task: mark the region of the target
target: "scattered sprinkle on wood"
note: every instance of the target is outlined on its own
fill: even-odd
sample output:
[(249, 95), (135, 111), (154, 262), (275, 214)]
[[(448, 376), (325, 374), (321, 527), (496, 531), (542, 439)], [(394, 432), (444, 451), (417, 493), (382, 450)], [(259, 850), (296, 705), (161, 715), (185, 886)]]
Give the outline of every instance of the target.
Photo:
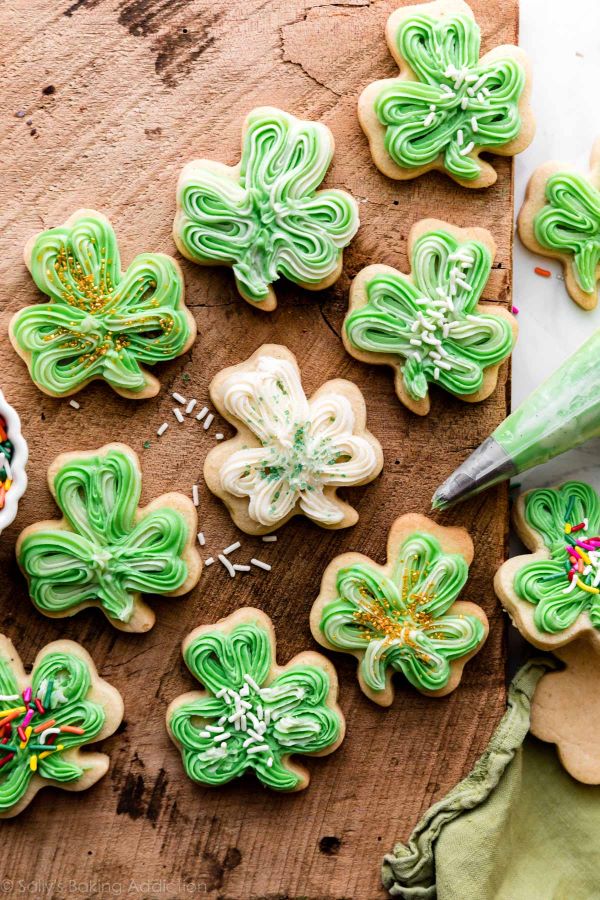
[(222, 551), (224, 555), (228, 555), (241, 547), (241, 545), (240, 541), (236, 541), (227, 547)]
[(263, 561), (253, 557), (250, 561), (252, 565), (256, 566), (258, 568), (262, 569), (266, 571), (271, 571), (271, 566)]
[(233, 566), (224, 554), (219, 554), (218, 557), (219, 560), (227, 570), (231, 577), (235, 577), (235, 570)]
[(202, 421), (203, 418), (207, 415), (208, 411), (208, 407), (204, 406), (198, 413), (195, 417), (197, 421)]
[(159, 428), (157, 430), (157, 436), (161, 437), (166, 431), (169, 427), (168, 423), (167, 422), (163, 422)]
[(206, 417), (203, 427), (204, 427), (204, 430), (208, 430), (214, 419), (214, 415), (210, 412)]
[(184, 421), (184, 417), (181, 411), (178, 407), (172, 409), (172, 411), (176, 418), (179, 423), (181, 423)]
[(215, 434), (215, 439), (218, 441), (222, 441), (224, 438), (224, 434), (219, 432)]
[(204, 565), (207, 567), (213, 564), (214, 563), (214, 559), (213, 557), (209, 557), (205, 560)]
[(182, 405), (183, 405), (187, 402), (185, 397), (179, 393), (174, 391), (171, 395), (174, 400), (178, 403)]
[(193, 484), (192, 487), (192, 497), (194, 505), (198, 508), (200, 500), (199, 497), (199, 489), (197, 484)]
[(69, 405), (74, 409), (79, 410), (80, 408), (80, 403), (73, 399), (69, 400)]
[(262, 537), (262, 541), (266, 543), (273, 542), (277, 542), (277, 536), (275, 535), (266, 535)]
[(240, 564), (234, 564), (233, 567), (236, 572), (248, 572), (252, 569), (250, 565)]
[(200, 546), (205, 546), (206, 542), (206, 540), (203, 532), (199, 532), (197, 535), (198, 542)]
[(191, 399), (187, 405), (186, 408), (186, 414), (190, 415), (193, 411), (198, 401), (195, 399)]

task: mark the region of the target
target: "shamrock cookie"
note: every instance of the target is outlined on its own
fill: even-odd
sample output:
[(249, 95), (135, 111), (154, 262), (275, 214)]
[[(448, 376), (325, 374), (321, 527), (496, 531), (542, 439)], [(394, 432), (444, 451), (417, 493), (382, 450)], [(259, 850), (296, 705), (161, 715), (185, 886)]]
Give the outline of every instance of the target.
[(548, 650), (563, 646), (577, 637), (584, 636), (600, 651), (600, 501), (597, 494), (589, 485), (572, 480), (556, 488), (533, 489), (520, 496), (514, 506), (513, 517), (515, 528), (525, 544), (533, 553), (512, 558), (503, 564), (496, 574), (494, 584), (497, 595), (523, 636), (537, 648)]
[(413, 226), (409, 236), (408, 249), (412, 272), (406, 275), (387, 265), (371, 265), (359, 272), (351, 285), (349, 309), (341, 332), (347, 352), (361, 361), (389, 365), (396, 371), (395, 385), (398, 398), (416, 414), (425, 415), (430, 411), (429, 383), (436, 384), (465, 401), (478, 402), (488, 397), (496, 386), (499, 366), (511, 353), (517, 334), (516, 319), (499, 304), (479, 303), (489, 276), (496, 249), (493, 239), (484, 228), (461, 229), (434, 219), (425, 219)]
[(20, 419), (17, 413), (6, 400), (0, 389), (0, 533), (13, 521), (16, 515), (19, 502), (27, 486), (26, 466), (28, 458), (28, 447), (21, 431)]
[(326, 648), (353, 654), (358, 660), (358, 681), (366, 696), (382, 706), (390, 706), (394, 700), (393, 673), (399, 672), (424, 695), (445, 696), (459, 685), (465, 663), (479, 651), (488, 634), (488, 620), (482, 609), (472, 602), (455, 600), (467, 581), (469, 566), (473, 558), (473, 545), (468, 533), (462, 528), (440, 526), (424, 516), (406, 513), (395, 521), (389, 533), (386, 565), (382, 567), (360, 553), (345, 553), (333, 560), (323, 575), (320, 594), (311, 611), (310, 626), (315, 640)]
[(359, 223), (357, 202), (343, 190), (317, 190), (332, 160), (334, 149), (333, 135), (324, 124), (300, 120), (278, 109), (263, 107), (252, 110), (243, 126), (241, 162), (233, 168), (210, 160), (196, 160), (185, 166), (180, 177), (177, 192), (178, 210), (174, 225), (174, 240), (183, 256), (202, 265), (226, 265), (233, 269), (239, 293), (245, 300), (263, 310), (270, 311), (276, 307), (276, 296), (271, 284), (282, 276), (306, 289), (317, 290), (331, 286), (341, 274), (343, 251), (356, 233)]
[(350, 382), (340, 379), (325, 382), (309, 401), (304, 392), (296, 359), (286, 347), (264, 344), (245, 362), (221, 371), (210, 384), (210, 397), (222, 416), (238, 429), (237, 436), (210, 450), (205, 461), (204, 476), (209, 489), (226, 504), (236, 525), (248, 534), (264, 534), (281, 526), (294, 515), (302, 514), (325, 528), (341, 528), (353, 525), (359, 519), (356, 510), (336, 496), (337, 488), (365, 484), (373, 480), (382, 469), (383, 457), (380, 444), (366, 428), (366, 408), (361, 392)]
[(42, 521), (28, 527), (20, 534), (16, 549), (18, 563), (28, 580), (31, 599), (41, 614), (56, 618), (71, 616), (88, 607), (99, 607), (114, 626), (122, 631), (145, 632), (154, 625), (155, 615), (140, 597), (144, 593), (178, 596), (191, 590), (199, 580), (201, 565), (194, 541), (197, 530), (196, 511), (190, 499), (176, 492), (160, 496), (143, 509), (138, 508), (141, 492), (141, 474), (137, 455), (125, 444), (113, 443), (94, 451), (65, 453), (59, 456), (49, 468), (48, 479), (50, 490), (63, 514), (62, 520)]
[(61, 226), (39, 233), (30, 240), (25, 249), (25, 261), (38, 288), (48, 296), (50, 302), (27, 307), (16, 313), (10, 324), (9, 335), (15, 349), (27, 364), (32, 380), (42, 392), (57, 397), (65, 397), (78, 392), (93, 380), (104, 379), (119, 395), (133, 399), (142, 399), (156, 395), (161, 387), (159, 381), (142, 367), (173, 359), (190, 348), (196, 336), (195, 321), (184, 303), (184, 286), (181, 271), (173, 258), (159, 253), (144, 253), (135, 258), (125, 273), (121, 271), (119, 251), (113, 229), (107, 218), (94, 210), (80, 209)]
[(94, 752), (81, 752), (80, 747), (103, 739), (114, 733), (123, 719), (123, 702), (117, 690), (99, 677), (91, 657), (78, 643), (62, 639), (49, 644), (37, 655), (30, 677), (27, 675), (12, 643), (6, 636), (0, 634), (0, 818), (9, 818), (23, 811), (42, 787), (52, 786), (71, 791), (83, 791), (97, 782), (108, 771), (109, 759), (105, 754)]
[(469, 6), (462, 0), (438, 0), (430, 3), (402, 7), (393, 12), (387, 22), (386, 37), (390, 51), (400, 69), (400, 77), (375, 81), (359, 97), (358, 112), (360, 123), (368, 139), (375, 164), (388, 177), (402, 180), (416, 177), (432, 169), (444, 172), (464, 187), (485, 188), (497, 181), (497, 171), (479, 155), (488, 151), (509, 156), (519, 153), (530, 144), (534, 133), (534, 123), (529, 104), (530, 70), (526, 56), (518, 47), (507, 45), (496, 47), (480, 59), (480, 31)]
[(180, 750), (187, 775), (196, 782), (213, 786), (225, 784), (251, 770), (265, 786), (281, 791), (298, 791), (308, 786), (310, 773), (290, 758), (295, 754), (321, 756), (330, 754), (342, 743), (346, 723), (337, 702), (337, 676), (334, 668), (324, 656), (312, 651), (301, 652), (284, 666), (277, 666), (274, 629), (270, 620), (261, 610), (245, 607), (213, 625), (201, 626), (188, 635), (183, 644), (183, 655), (188, 668), (205, 689), (182, 695), (171, 703), (167, 712), (167, 727), (172, 740)]
[(531, 733), (541, 740), (556, 744), (562, 766), (577, 780), (586, 784), (600, 784), (600, 745), (598, 741), (600, 730), (600, 659), (597, 648), (583, 638), (553, 651), (565, 666), (562, 670), (545, 674), (538, 684), (534, 695), (531, 712)]
[(600, 139), (593, 146), (590, 177), (584, 176), (557, 162), (548, 162), (537, 169), (528, 184), (525, 201), (518, 218), (519, 235), (527, 248), (540, 255), (561, 260), (564, 267), (566, 288), (572, 299), (584, 309), (594, 309), (598, 303), (597, 285), (600, 275)]

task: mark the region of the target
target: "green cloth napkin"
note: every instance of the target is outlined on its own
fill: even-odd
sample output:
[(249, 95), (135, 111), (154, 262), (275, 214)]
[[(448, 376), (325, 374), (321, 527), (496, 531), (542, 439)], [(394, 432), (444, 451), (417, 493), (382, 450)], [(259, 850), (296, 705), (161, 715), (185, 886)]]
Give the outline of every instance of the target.
[(384, 859), (382, 871), (384, 885), (394, 898), (453, 900), (600, 900), (600, 788), (579, 784), (562, 769), (553, 745), (545, 744), (528, 735), (531, 699), (540, 676), (555, 666), (550, 658), (528, 662), (516, 675), (508, 691), (508, 709), (473, 771), (423, 816), (406, 845), (400, 843)]

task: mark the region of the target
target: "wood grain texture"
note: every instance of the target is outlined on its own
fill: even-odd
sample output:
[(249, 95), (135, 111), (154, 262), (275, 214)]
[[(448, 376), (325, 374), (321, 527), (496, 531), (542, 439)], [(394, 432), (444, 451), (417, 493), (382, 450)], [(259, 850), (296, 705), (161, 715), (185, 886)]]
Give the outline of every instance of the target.
[[(491, 491), (437, 520), (467, 526), (477, 552), (464, 598), (482, 603), (492, 628), (485, 649), (467, 665), (461, 687), (447, 699), (427, 699), (399, 680), (395, 704), (387, 711), (367, 702), (357, 687), (354, 660), (335, 655), (349, 735), (340, 749), (327, 759), (310, 761), (310, 789), (294, 797), (273, 795), (249, 780), (212, 792), (188, 782), (164, 728), (164, 711), (174, 696), (195, 687), (180, 660), (180, 641), (193, 628), (249, 603), (266, 610), (276, 626), (280, 664), (303, 648), (314, 648), (307, 617), (327, 562), (345, 550), (358, 550), (383, 563), (388, 526), (402, 512), (428, 513), (432, 491), (507, 413), (507, 366), (501, 368), (498, 389), (484, 404), (466, 405), (435, 391), (430, 416), (420, 419), (401, 407), (388, 370), (361, 364), (345, 353), (339, 336), (351, 278), (365, 265), (379, 261), (407, 271), (406, 238), (412, 223), (431, 214), (463, 226), (482, 225), (491, 231), (500, 249), (484, 298), (510, 303), (512, 173), (510, 160), (497, 158), (498, 183), (485, 192), (464, 191), (436, 173), (402, 185), (385, 179), (373, 165), (356, 117), (356, 98), (367, 82), (395, 74), (384, 40), (384, 24), (396, 0), (269, 0), (37, 0), (5, 0), (2, 18), (2, 179), (0, 185), (1, 342), (0, 384), (21, 413), (30, 448), (29, 487), (14, 525), (0, 537), (0, 623), (27, 664), (47, 641), (63, 637), (79, 640), (92, 653), (100, 673), (125, 695), (126, 725), (102, 747), (111, 754), (111, 770), (104, 780), (80, 798), (47, 789), (19, 819), (1, 825), (0, 870), (17, 879), (42, 878), (49, 883), (41, 897), (91, 896), (94, 884), (160, 883), (139, 888), (137, 896), (171, 898), (373, 900), (383, 895), (378, 873), (382, 854), (408, 833), (422, 811), (462, 777), (484, 747), (503, 710), (505, 699), (502, 616), (492, 590), (492, 573), (503, 558), (507, 516), (506, 490)], [(368, 405), (368, 426), (384, 445), (385, 467), (376, 483), (348, 494), (361, 516), (356, 528), (330, 533), (299, 520), (288, 523), (274, 546), (241, 535), (240, 561), (256, 554), (273, 563), (273, 571), (231, 579), (218, 563), (206, 571), (190, 597), (153, 602), (158, 624), (145, 636), (120, 634), (91, 609), (70, 620), (47, 620), (33, 609), (13, 558), (14, 543), (20, 527), (57, 513), (45, 484), (46, 465), (61, 451), (96, 448), (110, 440), (127, 441), (141, 456), (144, 478), (143, 502), (171, 489), (191, 490), (218, 427), (207, 435), (194, 420), (178, 426), (171, 412), (170, 389), (205, 400), (209, 381), (221, 368), (246, 358), (263, 342), (284, 343), (296, 354), (309, 394), (328, 378), (346, 377), (360, 385)], [(61, 222), (81, 205), (109, 214), (118, 234), (124, 265), (141, 250), (174, 252), (171, 235), (177, 175), (184, 162), (204, 155), (231, 164), (238, 160), (241, 124), (247, 111), (259, 104), (278, 105), (299, 116), (324, 120), (335, 135), (338, 150), (326, 184), (347, 189), (360, 201), (362, 228), (345, 256), (345, 272), (336, 286), (315, 296), (289, 285), (278, 287), (279, 306), (275, 314), (263, 315), (238, 298), (230, 271), (194, 267), (183, 259), (188, 298), (200, 335), (189, 354), (157, 371), (165, 390), (142, 404), (123, 400), (99, 384), (80, 394), (81, 410), (37, 392), (8, 342), (7, 325), (15, 310), (40, 298), (22, 263), (22, 248), (31, 233)], [(472, 0), (483, 34), (483, 48), (517, 39), (517, 0)], [(202, 486), (200, 515), (211, 555), (239, 536), (222, 505)], [(162, 440), (154, 432), (164, 419), (172, 424)]]

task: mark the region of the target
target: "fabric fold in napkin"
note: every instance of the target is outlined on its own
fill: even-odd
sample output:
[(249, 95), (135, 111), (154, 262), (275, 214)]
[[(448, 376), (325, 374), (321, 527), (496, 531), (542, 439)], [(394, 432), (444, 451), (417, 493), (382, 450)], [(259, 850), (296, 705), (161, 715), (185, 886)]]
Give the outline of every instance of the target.
[(508, 691), (508, 708), (487, 747), (469, 775), (425, 813), (406, 844), (399, 844), (384, 859), (382, 870), (383, 882), (391, 896), (414, 900), (589, 900), (600, 897), (600, 788), (579, 784), (562, 769), (554, 747), (528, 736), (531, 702), (538, 680), (556, 665), (551, 657), (529, 661), (516, 675)]

